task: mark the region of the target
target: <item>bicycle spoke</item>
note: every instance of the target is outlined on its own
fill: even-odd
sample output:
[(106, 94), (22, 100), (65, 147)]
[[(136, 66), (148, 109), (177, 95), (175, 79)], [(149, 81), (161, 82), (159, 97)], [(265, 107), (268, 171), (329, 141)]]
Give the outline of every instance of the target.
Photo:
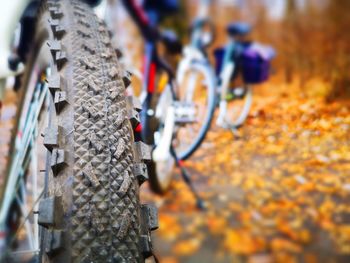
[[(38, 181), (37, 174), (38, 172), (37, 167), (38, 169), (37, 155), (35, 154), (33, 155), (32, 156), (32, 163), (31, 161), (32, 167), (32, 183), (33, 187), (32, 194), (32, 198), (33, 200), (37, 200), (38, 196)], [(36, 214), (33, 215), (34, 222), (34, 226), (33, 224), (34, 230), (33, 229), (34, 235), (34, 248), (38, 248), (39, 246), (39, 238), (38, 240), (39, 232), (39, 228), (37, 223), (38, 215)], [(36, 212), (38, 209), (38, 205), (36, 205), (32, 207)], [(37, 148), (35, 144), (34, 143), (34, 147), (33, 151), (36, 152), (37, 152)]]
[[(22, 182), (20, 187), (23, 200), (22, 202), (19, 197), (17, 193), (16, 199), (19, 205), (20, 205), (21, 213), (24, 215), (28, 214), (27, 210), (26, 197), (26, 191), (23, 186), (23, 184)], [(30, 223), (28, 220), (25, 220), (24, 223), (25, 230), (27, 235), (27, 240), (30, 247), (30, 249), (34, 249), (34, 239)], [(23, 181), (22, 179), (21, 181)]]
[[(7, 252), (9, 255), (37, 253), (39, 250), (39, 226), (37, 223), (38, 215), (32, 212), (37, 211), (39, 201), (43, 195), (43, 185), (38, 176), (39, 165), (42, 165), (41, 161), (41, 156), (46, 150), (42, 144), (42, 137), (40, 136), (44, 128), (47, 127), (48, 117), (47, 111), (48, 107), (48, 103), (47, 88), (46, 84), (37, 84), (30, 99), (29, 109), (26, 113), (26, 122), (22, 123), (23, 127), (22, 136), (19, 141), (20, 146), (18, 150), (17, 156), (14, 160), (13, 167), (13, 175), (17, 174), (17, 183), (13, 190), (15, 200), (19, 206), (21, 217), (20, 221), (16, 230), (13, 234), (8, 244)], [(19, 241), (19, 248), (15, 249), (12, 248), (15, 241)]]
[[(32, 214), (34, 211), (34, 206), (33, 206), (31, 210), (27, 211), (27, 213), (23, 218), (22, 223), (18, 226), (17, 230), (10, 241), (9, 242), (8, 251), (10, 251), (10, 248), (13, 243), (16, 239), (17, 235), (18, 236), (20, 229), (22, 229), (26, 222)], [(44, 193), (44, 191), (42, 191), (39, 195), (37, 201), (36, 199), (34, 205), (35, 205), (39, 203), (39, 201), (43, 195)]]

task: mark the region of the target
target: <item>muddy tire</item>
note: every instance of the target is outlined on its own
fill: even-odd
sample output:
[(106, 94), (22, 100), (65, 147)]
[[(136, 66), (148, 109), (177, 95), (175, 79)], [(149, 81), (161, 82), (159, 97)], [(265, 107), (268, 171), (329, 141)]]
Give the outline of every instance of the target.
[(144, 259), (152, 254), (152, 248), (150, 240), (150, 231), (157, 228), (157, 214), (154, 207), (139, 204), (139, 186), (147, 177), (147, 170), (143, 161), (150, 159), (150, 148), (139, 140), (135, 142), (133, 130), (139, 122), (138, 112), (140, 108), (134, 99), (126, 97), (125, 89), (129, 84), (129, 78), (119, 67), (116, 55), (111, 45), (109, 34), (104, 23), (98, 20), (89, 6), (79, 1), (46, 1), (40, 8), (37, 24), (32, 57), (40, 46), (48, 44), (52, 55), (51, 74), (47, 80), (52, 99), (49, 127), (45, 131), (44, 144), (48, 150), (45, 190), (44, 196), (39, 202), (38, 222), (41, 226), (41, 247), (39, 256), (43, 262), (144, 262)]

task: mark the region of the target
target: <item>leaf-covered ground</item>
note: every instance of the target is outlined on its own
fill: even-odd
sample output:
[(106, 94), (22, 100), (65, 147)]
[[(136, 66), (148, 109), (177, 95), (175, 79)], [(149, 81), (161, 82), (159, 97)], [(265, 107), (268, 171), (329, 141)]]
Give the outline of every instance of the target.
[(172, 189), (164, 198), (157, 197), (147, 191), (142, 194), (144, 199), (153, 201), (159, 206), (160, 220), (160, 229), (154, 234), (156, 251), (163, 263), (188, 262), (238, 262), (261, 263), (279, 262), (283, 263), (296, 262), (314, 263), (319, 262), (350, 262), (350, 103), (342, 102), (325, 103), (322, 98), (309, 98), (304, 96), (305, 92), (294, 85), (276, 86), (272, 84), (255, 88), (254, 105), (247, 123), (239, 132), (239, 136), (235, 136), (230, 132), (216, 127), (214, 122), (206, 140), (198, 151), (185, 165), (190, 172), (197, 188), (207, 204), (207, 211), (199, 211), (194, 207), (196, 202), (176, 170)]

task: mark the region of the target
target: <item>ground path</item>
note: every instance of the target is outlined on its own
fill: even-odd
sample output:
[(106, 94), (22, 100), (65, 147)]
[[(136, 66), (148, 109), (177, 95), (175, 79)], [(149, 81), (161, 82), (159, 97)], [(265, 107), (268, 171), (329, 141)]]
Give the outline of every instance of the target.
[[(342, 102), (326, 103), (319, 97), (309, 98), (303, 96), (303, 91), (292, 86), (276, 87), (270, 84), (256, 89), (254, 100), (255, 104), (247, 123), (239, 132), (239, 137), (234, 137), (232, 133), (218, 128), (214, 125), (205, 142), (200, 149), (186, 164), (201, 195), (205, 198), (208, 208), (205, 212), (196, 211), (193, 197), (176, 173), (172, 191), (163, 198), (156, 197), (147, 190), (143, 192), (143, 199), (155, 202), (160, 207), (160, 228), (155, 235), (155, 245), (162, 263), (179, 262), (247, 262), (251, 263), (292, 262), (350, 262), (350, 204), (350, 103)], [(15, 94), (9, 93), (3, 111), (0, 127), (0, 170), (4, 170), (8, 146), (15, 108)]]
[(230, 132), (214, 127), (199, 151), (186, 164), (192, 175), (198, 189), (207, 202), (208, 208), (205, 212), (196, 211), (193, 197), (176, 172), (173, 188), (164, 198), (159, 198), (146, 191), (142, 194), (144, 199), (153, 201), (160, 207), (160, 228), (155, 235), (157, 252), (163, 263), (182, 262), (237, 262), (262, 263), (279, 262), (283, 263), (296, 262), (350, 262), (350, 236), (350, 108), (348, 103), (343, 102), (325, 103), (322, 98), (315, 97), (311, 98), (305, 97), (304, 91), (292, 85), (277, 87), (270, 84), (257, 89), (254, 98), (255, 104), (247, 123), (240, 131), (240, 138), (235, 137)]

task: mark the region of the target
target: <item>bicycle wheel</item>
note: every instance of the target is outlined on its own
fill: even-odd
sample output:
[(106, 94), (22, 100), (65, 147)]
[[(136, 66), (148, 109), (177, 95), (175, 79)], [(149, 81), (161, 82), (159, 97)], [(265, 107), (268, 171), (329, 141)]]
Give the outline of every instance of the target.
[(228, 98), (223, 98), (220, 102), (220, 114), (222, 114), (223, 118), (221, 121), (218, 118), (218, 125), (224, 128), (229, 129), (236, 129), (242, 126), (249, 114), (252, 103), (252, 89), (250, 85), (246, 85), (242, 87), (235, 88), (231, 91)]
[[(5, 254), (9, 262), (36, 260), (40, 262), (144, 262), (145, 258), (151, 255), (150, 231), (157, 228), (156, 212), (153, 206), (140, 205), (138, 196), (139, 186), (147, 177), (145, 165), (142, 160), (150, 159), (149, 148), (140, 141), (134, 142), (133, 130), (138, 118), (131, 99), (125, 98), (125, 87), (129, 82), (120, 71), (116, 56), (111, 46), (108, 32), (103, 22), (99, 21), (89, 6), (80, 1), (49, 1), (40, 7), (33, 46), (22, 81), (23, 102), (20, 110), (16, 144), (2, 201), (0, 217), (1, 228), (7, 227), (7, 249)], [(44, 169), (44, 173), (36, 177), (38, 169)], [(44, 138), (40, 139), (40, 132), (44, 128)], [(42, 144), (46, 147), (47, 151), (43, 149)], [(25, 122), (22, 126), (23, 115)]]
[[(166, 88), (160, 96), (154, 96), (150, 105), (146, 105), (148, 110), (154, 112), (151, 116), (147, 114), (144, 121), (145, 125), (143, 130), (146, 142), (162, 149), (155, 148), (152, 154), (153, 156), (152, 161), (148, 164), (149, 180), (151, 190), (155, 193), (162, 195), (166, 193), (170, 188), (175, 164), (174, 158), (171, 155), (170, 150), (170, 146), (173, 136), (175, 122), (174, 121), (173, 101), (172, 94), (169, 88)], [(158, 156), (154, 156), (157, 150), (160, 150)]]
[(201, 144), (205, 138), (207, 131), (209, 130), (215, 108), (215, 88), (216, 78), (214, 73), (209, 64), (193, 61), (187, 65), (187, 67), (182, 69), (181, 76), (177, 76), (179, 102), (175, 105), (177, 127), (176, 132), (176, 137), (174, 141), (174, 147), (179, 159), (184, 160), (190, 157)]

